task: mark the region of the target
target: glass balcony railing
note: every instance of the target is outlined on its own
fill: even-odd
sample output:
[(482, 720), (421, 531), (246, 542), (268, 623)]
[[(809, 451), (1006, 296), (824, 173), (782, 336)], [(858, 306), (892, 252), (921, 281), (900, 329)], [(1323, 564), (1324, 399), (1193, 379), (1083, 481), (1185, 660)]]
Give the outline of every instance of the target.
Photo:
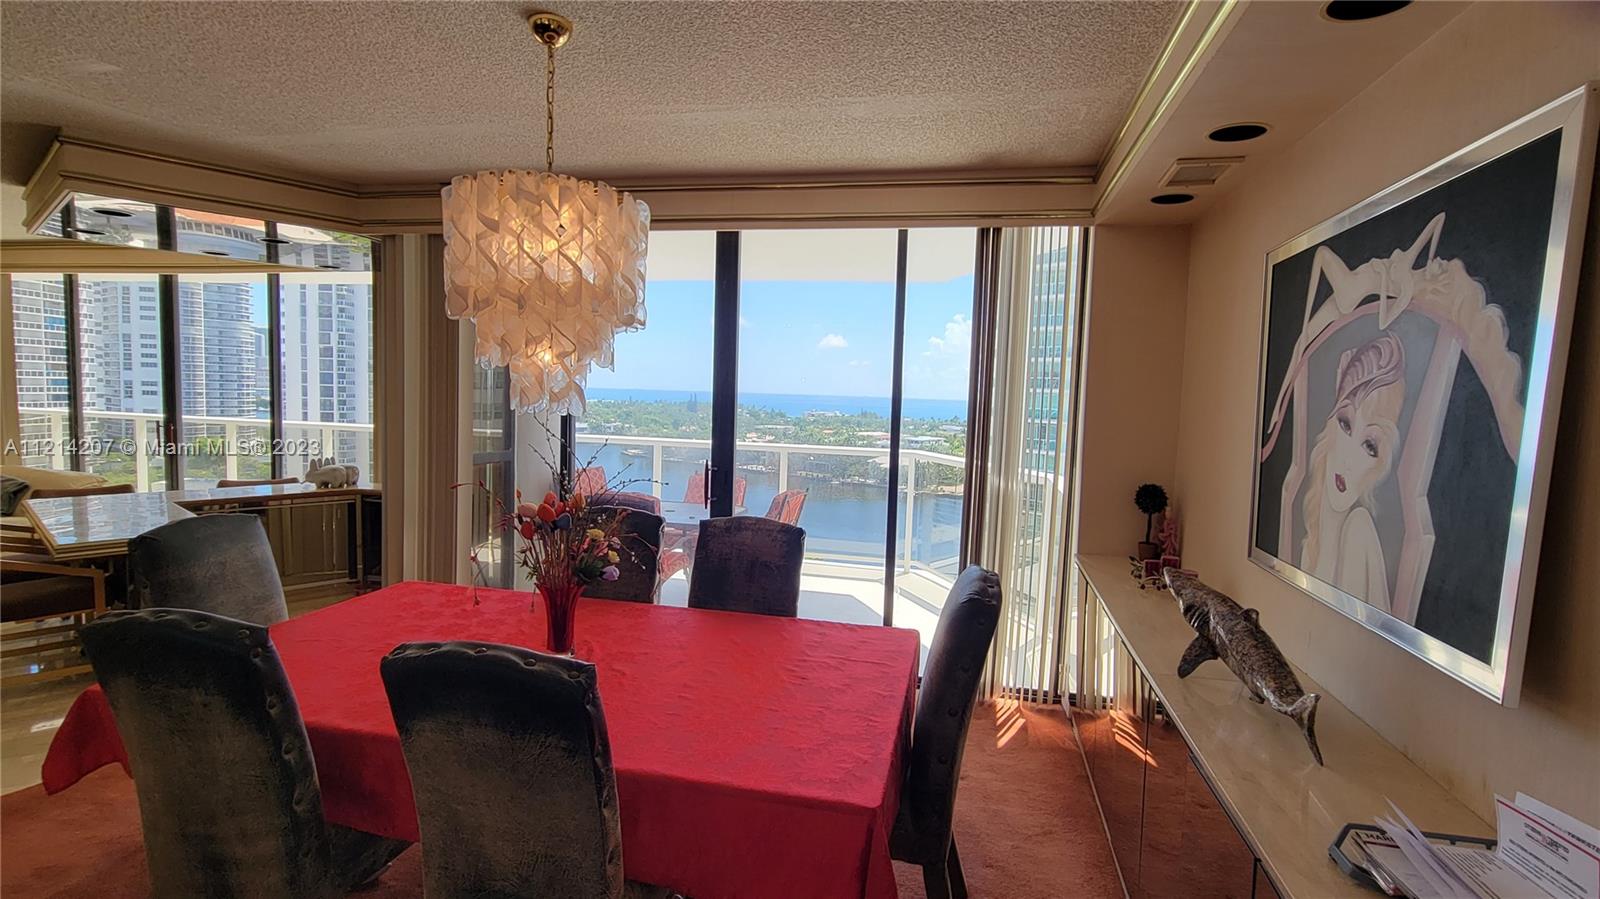
[[(265, 419), (187, 414), (183, 418), (185, 436), (178, 449), (185, 455), (185, 488), (211, 487), (220, 479), (262, 479), (271, 477), (271, 423)], [(105, 476), (110, 483), (132, 483), (137, 491), (173, 489), (166, 484), (161, 449), (161, 414), (84, 410), (84, 434), (77, 447), (87, 471)], [(370, 483), (374, 428), (372, 424), (288, 420), (284, 422), (284, 476), (303, 477), (309, 457), (334, 457), (338, 462), (359, 465), (363, 483)], [(68, 469), (70, 432), (66, 408), (21, 408), (20, 413), (22, 464), (43, 468)]]
[[(807, 532), (807, 560), (882, 571), (886, 538), (882, 505), (887, 483), (888, 450), (884, 448), (775, 443), (742, 444), (736, 455), (736, 477), (745, 480), (742, 514), (764, 515), (775, 495), (794, 488), (808, 492), (799, 523)], [(958, 456), (907, 447), (902, 450), (897, 519), (896, 559), (899, 572), (921, 571), (948, 583), (957, 573), (966, 460)], [(579, 434), (575, 448), (579, 461), (604, 468), (609, 480), (636, 483), (626, 489), (647, 492), (669, 501), (684, 499), (688, 478), (701, 470), (701, 461), (709, 454), (710, 442), (705, 439)]]

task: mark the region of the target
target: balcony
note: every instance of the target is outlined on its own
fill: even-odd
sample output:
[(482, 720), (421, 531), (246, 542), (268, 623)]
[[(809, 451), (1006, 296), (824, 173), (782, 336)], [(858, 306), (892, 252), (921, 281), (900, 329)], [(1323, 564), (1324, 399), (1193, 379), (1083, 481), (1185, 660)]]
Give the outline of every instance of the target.
[[(213, 487), (219, 479), (262, 479), (271, 477), (270, 449), (271, 445), (270, 422), (264, 419), (186, 414), (180, 449), (185, 455), (185, 488)], [(161, 413), (83, 411), (85, 433), (79, 444), (87, 471), (105, 476), (112, 483), (132, 483), (139, 492), (167, 489), (161, 449)], [(285, 420), (284, 435), (284, 476), (303, 476), (308, 455), (330, 456), (361, 466), (363, 479), (371, 475), (373, 424)], [(24, 453), (23, 464), (60, 470), (70, 467), (66, 452), (71, 436), (66, 408), (24, 408), (20, 410), (21, 435), (26, 448), (42, 452)], [(259, 444), (262, 452), (248, 452), (249, 443)], [(300, 446), (315, 447), (302, 453)]]
[[(736, 476), (746, 482), (742, 514), (764, 515), (773, 496), (789, 489), (807, 489), (807, 499), (798, 524), (807, 530), (806, 557), (802, 572), (801, 617), (867, 624), (882, 623), (887, 504), (889, 497), (887, 448), (741, 441), (735, 455)], [(904, 447), (900, 454), (900, 480), (893, 494), (897, 503), (894, 561), (895, 579), (893, 624), (919, 631), (925, 655), (943, 603), (958, 570), (965, 464), (963, 457)], [(690, 476), (700, 471), (710, 451), (709, 439), (602, 435), (579, 432), (576, 444), (577, 459), (604, 467), (612, 481), (637, 481), (628, 488), (670, 500), (682, 499)], [(687, 580), (680, 572), (661, 586), (661, 603), (683, 605), (687, 599)]]

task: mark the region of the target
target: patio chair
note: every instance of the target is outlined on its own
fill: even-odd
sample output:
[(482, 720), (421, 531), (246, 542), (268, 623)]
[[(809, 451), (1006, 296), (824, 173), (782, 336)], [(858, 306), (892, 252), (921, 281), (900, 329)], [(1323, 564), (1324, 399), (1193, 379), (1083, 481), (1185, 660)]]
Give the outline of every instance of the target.
[(134, 605), (141, 608), (159, 607), (195, 609), (263, 625), (273, 624), (289, 618), (279, 572), (261, 518), (245, 514), (216, 514), (179, 520), (154, 528), (130, 541), (128, 559)]
[(975, 565), (967, 568), (956, 580), (943, 607), (934, 634), (919, 693), (898, 816), (891, 835), (891, 857), (922, 866), (928, 899), (965, 899), (967, 893), (952, 830), (953, 810), (964, 747), (984, 661), (998, 623), (1001, 593), (998, 575)]
[(151, 609), (110, 613), (83, 628), (84, 649), (107, 696), (133, 771), (153, 896), (269, 896), (335, 898), (372, 881), (408, 844), (327, 823), (313, 757), (294, 693), (266, 627), (196, 611)]
[(589, 498), (606, 492), (608, 481), (605, 469), (599, 466), (580, 468), (574, 474), (573, 492), (582, 494)]
[(801, 570), (804, 557), (805, 532), (802, 528), (765, 518), (737, 516), (703, 520), (700, 524), (688, 594), (689, 608), (747, 612), (792, 618), (797, 617)]
[[(401, 644), (379, 664), (411, 780), (423, 848), (423, 893), (434, 898), (499, 896), (628, 897), (666, 894), (625, 880), (621, 823), (607, 728), (592, 663), (504, 645), (461, 642)], [(494, 759), (495, 764), (475, 764), (478, 759)]]
[(773, 499), (765, 516), (766, 518), (792, 525), (797, 525), (807, 496), (807, 491), (802, 489), (794, 489), (780, 493)]
[[(706, 478), (704, 472), (698, 472), (691, 475), (685, 490), (684, 502), (705, 504), (706, 500)], [(737, 475), (734, 482), (733, 504), (736, 509), (743, 508), (748, 485), (747, 479)]]

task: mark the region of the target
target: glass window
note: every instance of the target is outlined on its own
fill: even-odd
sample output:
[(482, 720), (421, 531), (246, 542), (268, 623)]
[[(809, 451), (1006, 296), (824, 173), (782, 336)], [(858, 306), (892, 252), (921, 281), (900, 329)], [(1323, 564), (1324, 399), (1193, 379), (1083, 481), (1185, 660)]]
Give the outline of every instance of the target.
[(965, 483), (965, 456), (977, 230), (973, 229), (916, 229), (908, 232), (905, 339), (904, 344), (899, 498), (898, 503), (894, 624), (930, 634), (958, 570)]
[(890, 494), (887, 474), (894, 353), (897, 234), (894, 230), (771, 230), (741, 235), (739, 361), (736, 425), (736, 478), (746, 482), (742, 503), (736, 485), (735, 502), (746, 514), (781, 518), (806, 529), (805, 574), (831, 578), (829, 591), (802, 591), (800, 617), (867, 623), (883, 623), (886, 521)]
[(78, 194), (73, 197), (71, 210), (73, 226), (67, 236), (97, 242), (139, 247), (159, 248), (156, 207), (152, 204), (94, 196), (85, 194)]
[(66, 278), (57, 274), (14, 274), (11, 278), (11, 298), (13, 317), (13, 357), (15, 366), (20, 429), (19, 444), (23, 464), (36, 467), (63, 469), (71, 466), (65, 451), (69, 437), (69, 363), (66, 339)]
[(515, 416), (509, 413), (506, 370), (504, 366), (491, 368), (473, 365), (473, 483), (471, 502), (472, 532), (469, 553), (474, 569), (472, 573), (475, 582), (486, 586), (509, 587), (513, 585), (512, 540), (510, 533), (500, 523), (514, 501), (514, 442)]
[(716, 246), (714, 232), (652, 232), (646, 261), (648, 322), (644, 329), (615, 335), (615, 369), (593, 368), (588, 381), (586, 415), (576, 422), (575, 456), (580, 469), (590, 469), (588, 477), (625, 491), (653, 494), (665, 502), (661, 573), (667, 577), (661, 588), (662, 602), (686, 604), (688, 564), (692, 559), (693, 527), (685, 524), (684, 509), (704, 506), (705, 474), (711, 443), (712, 385), (712, 335)]
[(162, 372), (158, 276), (129, 274), (78, 277), (77, 318), (80, 387), (84, 426), (83, 445), (90, 449), (83, 456), (83, 469), (104, 476), (113, 483), (133, 483), (139, 491), (165, 489), (165, 466), (160, 450), (163, 415), (161, 391)]
[[(257, 274), (180, 276), (177, 283), (180, 320), (180, 379), (184, 444), (191, 449), (184, 458), (184, 481), (188, 488), (211, 487), (222, 479), (263, 479), (271, 477), (271, 397), (266, 275)], [(242, 245), (248, 238), (238, 237), (233, 242)]]
[(371, 482), (373, 463), (372, 248), (368, 238), (308, 227), (279, 225), (278, 257), (281, 263), (321, 270), (315, 273), (283, 274), (279, 279), (283, 390), (282, 407), (287, 454), (282, 465), (285, 476), (303, 476), (311, 457), (333, 457), (337, 462), (359, 466), (363, 485)]
[(262, 260), (267, 258), (266, 229), (264, 221), (227, 215), (179, 209), (174, 212), (177, 251), (248, 260)]

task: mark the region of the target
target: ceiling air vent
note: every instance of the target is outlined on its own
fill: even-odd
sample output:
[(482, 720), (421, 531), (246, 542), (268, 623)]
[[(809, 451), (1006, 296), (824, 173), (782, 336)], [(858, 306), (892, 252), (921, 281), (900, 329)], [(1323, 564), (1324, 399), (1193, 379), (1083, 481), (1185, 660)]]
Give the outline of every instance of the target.
[(1161, 184), (1163, 188), (1187, 188), (1204, 187), (1214, 185), (1228, 170), (1244, 161), (1244, 157), (1220, 157), (1216, 158), (1184, 158), (1176, 160), (1166, 174)]

